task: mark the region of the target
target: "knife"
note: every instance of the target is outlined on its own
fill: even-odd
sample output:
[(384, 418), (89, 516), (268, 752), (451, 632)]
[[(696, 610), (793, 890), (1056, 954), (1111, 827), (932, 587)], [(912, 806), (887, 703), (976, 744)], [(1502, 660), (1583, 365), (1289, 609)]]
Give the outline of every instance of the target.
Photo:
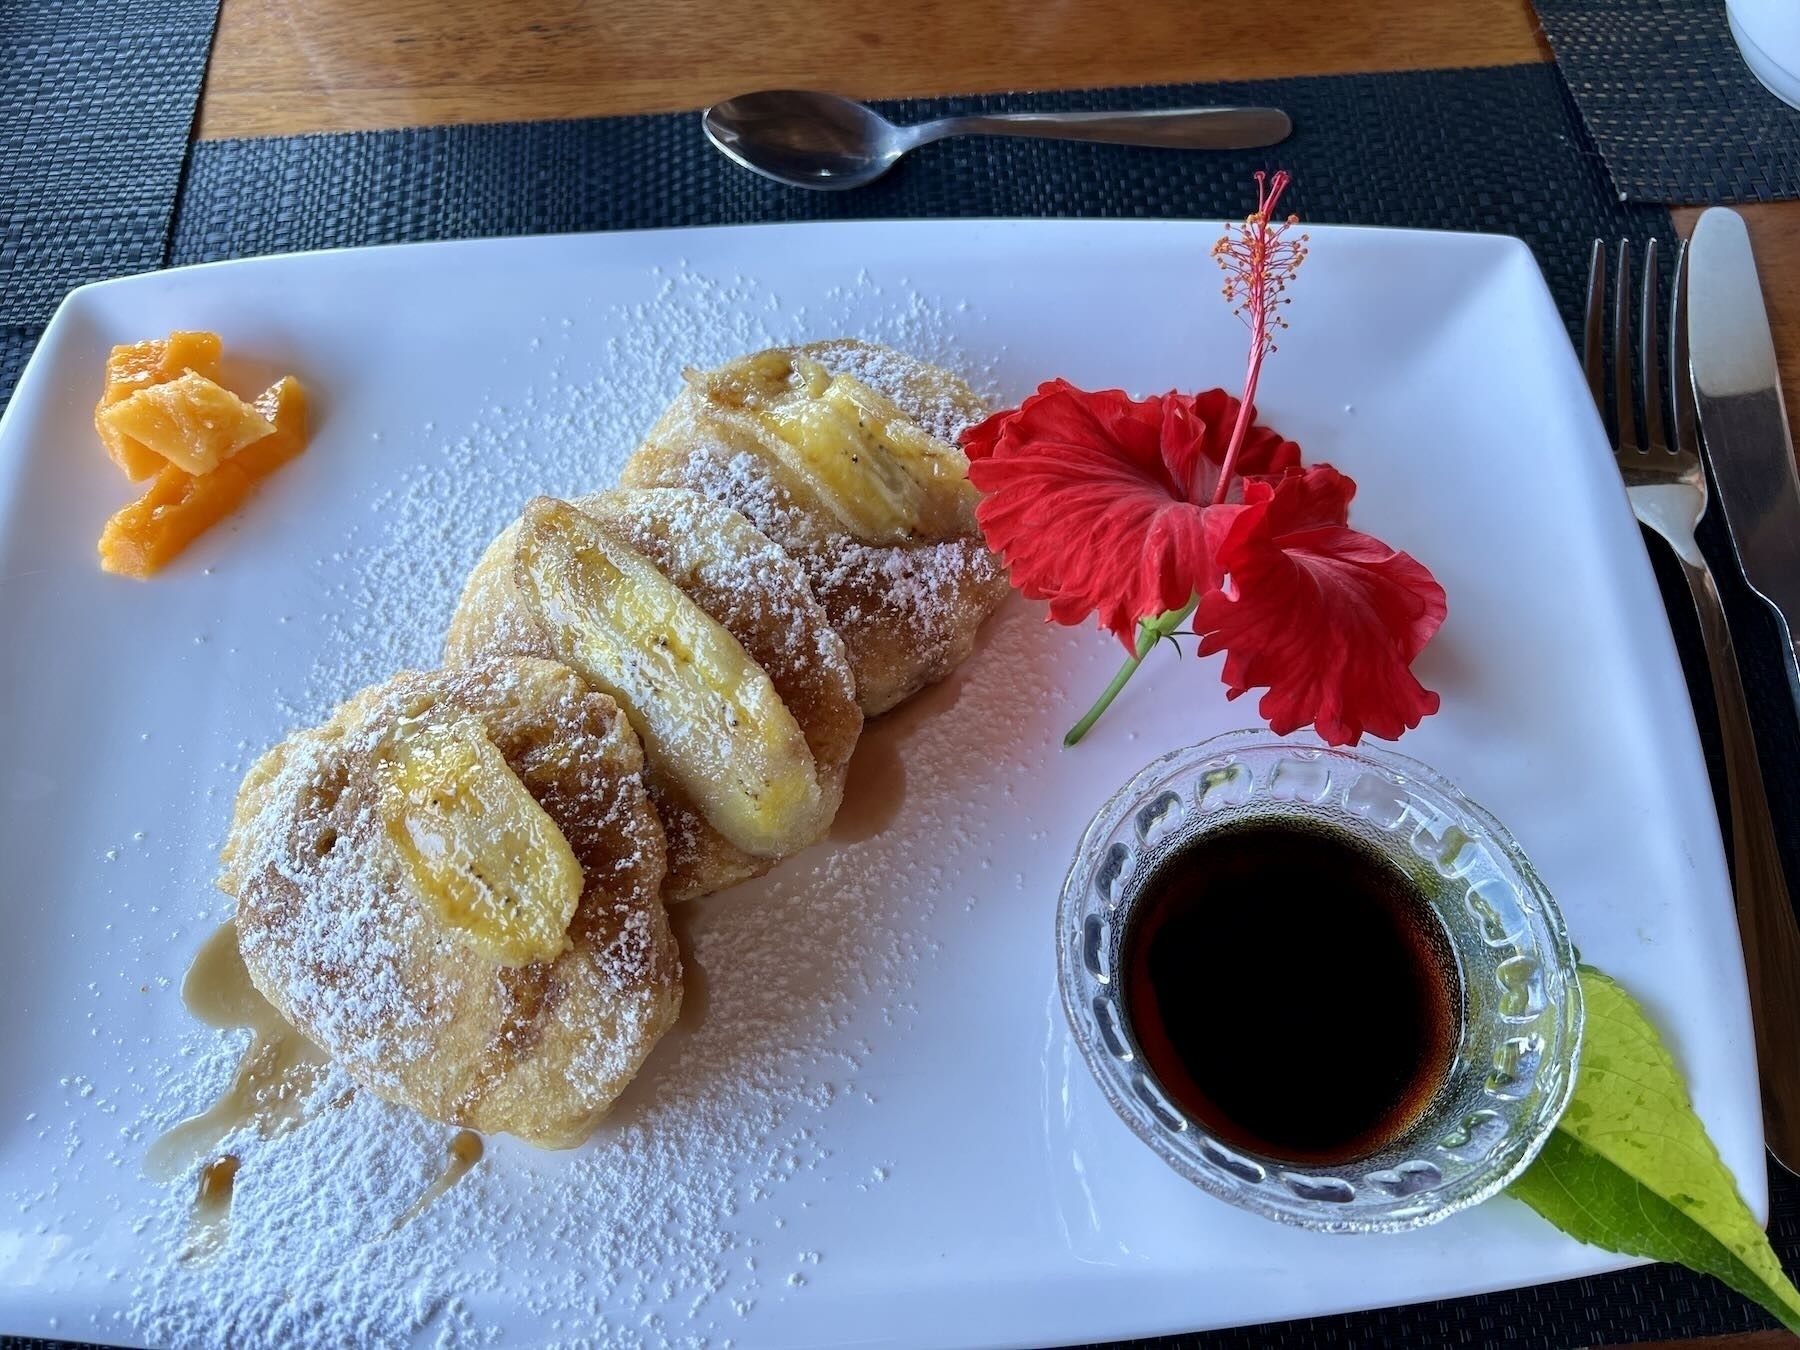
[[(1777, 612), (1787, 637), (1790, 685), (1800, 697), (1793, 641), (1800, 593), (1800, 491), (1767, 318), (1745, 223), (1736, 212), (1716, 207), (1700, 216), (1687, 251), (1688, 363), (1703, 445), (1735, 552), (1750, 586)], [(1792, 1171), (1800, 1128), (1793, 1101), (1792, 1076), (1800, 1060), (1800, 1025), (1790, 1011), (1800, 1005), (1800, 936), (1794, 908), (1774, 902), (1785, 890), (1779, 859), (1760, 846), (1742, 812), (1759, 807), (1767, 822), (1759, 765), (1751, 761), (1736, 776), (1748, 790), (1733, 812), (1736, 897), (1763, 1092), (1765, 1133), (1776, 1160)], [(1741, 744), (1748, 740), (1746, 727), (1735, 739)]]
[(1714, 207), (1700, 215), (1689, 248), (1690, 367), (1701, 427), (1733, 548), (1749, 587), (1772, 608), (1783, 626), (1790, 690), (1800, 711), (1800, 656), (1794, 645), (1800, 634), (1800, 484), (1781, 391), (1775, 352), (1746, 225), (1736, 211)]

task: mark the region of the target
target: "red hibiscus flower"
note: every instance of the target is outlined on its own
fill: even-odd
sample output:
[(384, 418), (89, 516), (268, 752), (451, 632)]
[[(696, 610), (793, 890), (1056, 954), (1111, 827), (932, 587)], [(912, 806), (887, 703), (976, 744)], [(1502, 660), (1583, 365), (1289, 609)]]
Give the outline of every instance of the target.
[[(1194, 397), (1174, 392), (1134, 401), (1118, 390), (1086, 393), (1059, 379), (1043, 385), (1017, 409), (995, 415), (971, 430), (964, 441), (973, 484), (985, 494), (976, 514), (992, 547), (1006, 558), (1016, 585), (1030, 598), (1048, 600), (1054, 621), (1076, 625), (1093, 613), (1132, 650), (1140, 619), (1176, 609), (1217, 584), (1213, 556), (1237, 506), (1212, 506), (1240, 404), (1221, 388)], [(1299, 464), (1299, 446), (1257, 426), (1239, 451), (1239, 474), (1273, 474)]]
[(1301, 469), (1299, 446), (1256, 424), (1252, 404), (1262, 361), (1273, 348), (1286, 286), (1305, 255), (1305, 238), (1289, 239), (1272, 215), (1287, 179), (1259, 176), (1259, 209), (1214, 249), (1228, 277), (1224, 293), (1252, 330), (1243, 399), (1217, 389), (1191, 397), (1177, 392), (1135, 400), (1116, 390), (1087, 393), (1060, 379), (1042, 385), (1017, 408), (996, 414), (964, 434), (971, 482), (985, 494), (977, 514), (990, 546), (1006, 560), (1014, 584), (1028, 597), (1048, 601), (1050, 620), (1073, 626), (1092, 614), (1132, 652), (1123, 671), (1067, 740), (1082, 736), (1152, 647), (1192, 613), (1202, 655), (1223, 652), (1228, 697), (1266, 687), (1258, 710), (1281, 735), (1310, 724), (1328, 744), (1353, 744), (1365, 733), (1394, 739), (1438, 708), (1438, 696), (1420, 686), (1409, 666), (1446, 617), (1445, 595), (1424, 565), (1347, 525), (1354, 482), (1325, 464)]

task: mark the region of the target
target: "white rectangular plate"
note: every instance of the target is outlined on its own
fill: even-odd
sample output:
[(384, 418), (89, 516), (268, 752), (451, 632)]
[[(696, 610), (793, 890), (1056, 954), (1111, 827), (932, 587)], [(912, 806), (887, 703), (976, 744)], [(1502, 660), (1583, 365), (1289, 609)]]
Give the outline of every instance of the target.
[[(1103, 634), (1053, 627), (1015, 598), (953, 681), (868, 732), (840, 836), (687, 916), (709, 991), (702, 1019), (664, 1042), (609, 1124), (581, 1151), (550, 1155), (499, 1139), (473, 1174), (397, 1235), (387, 1231), (438, 1170), (448, 1133), (360, 1095), (273, 1143), (246, 1143), (228, 1247), (210, 1262), (182, 1262), (191, 1190), (143, 1178), (145, 1145), (221, 1085), (238, 1045), (193, 1023), (178, 996), (188, 959), (229, 907), (211, 887), (235, 785), (257, 751), (403, 664), (430, 665), (464, 570), (528, 496), (602, 488), (677, 386), (679, 373), (772, 342), (861, 334), (961, 367), (1005, 403), (1052, 375), (1140, 392), (1235, 383), (1246, 333), (1219, 300), (1207, 224), (949, 222), (786, 226), (457, 243), (273, 258), (137, 277), (78, 290), (56, 316), (0, 425), (0, 851), (9, 879), (0, 909), (0, 1329), (165, 1344), (662, 1341), (749, 1345), (1049, 1343), (1164, 1332), (1451, 1296), (1602, 1270), (1618, 1262), (1563, 1238), (1506, 1198), (1412, 1236), (1330, 1238), (1259, 1221), (1208, 1198), (1169, 1171), (1114, 1118), (1070, 1044), (1053, 982), (1053, 903), (1078, 832), (1109, 792), (1157, 753), (1254, 720), (1223, 697), (1215, 663), (1157, 653), (1085, 744), (1064, 752), (1059, 737), (1109, 677), (1120, 652)], [(1417, 667), (1444, 707), (1403, 743), (1505, 819), (1560, 900), (1583, 956), (1632, 987), (1670, 1038), (1704, 1120), (1759, 1215), (1766, 1207), (1755, 1078), (1738, 942), (1707, 778), (1658, 593), (1560, 321), (1527, 248), (1506, 238), (1319, 228), (1260, 394), (1264, 419), (1361, 483), (1352, 522), (1427, 562), (1448, 590), (1450, 618)], [(149, 584), (102, 575), (93, 554), (100, 523), (133, 493), (97, 447), (90, 420), (108, 347), (179, 327), (221, 331), (241, 389), (292, 370), (316, 397), (316, 439), (242, 511)]]

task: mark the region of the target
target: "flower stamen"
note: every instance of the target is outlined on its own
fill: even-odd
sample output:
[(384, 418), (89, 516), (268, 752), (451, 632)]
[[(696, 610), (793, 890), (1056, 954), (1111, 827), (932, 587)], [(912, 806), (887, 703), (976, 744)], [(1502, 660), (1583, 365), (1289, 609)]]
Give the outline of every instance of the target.
[(1308, 235), (1289, 236), (1288, 230), (1299, 222), (1295, 215), (1276, 222), (1274, 214), (1291, 178), (1283, 169), (1272, 176), (1257, 170), (1258, 205), (1241, 226), (1230, 226), (1211, 251), (1226, 275), (1222, 293), (1235, 314), (1250, 328), (1251, 336), (1244, 387), (1237, 419), (1212, 498), (1213, 505), (1226, 501), (1243, 437), (1253, 422), (1253, 404), (1263, 359), (1276, 349), (1275, 331), (1288, 326), (1279, 308), (1291, 302), (1284, 292), (1308, 254)]

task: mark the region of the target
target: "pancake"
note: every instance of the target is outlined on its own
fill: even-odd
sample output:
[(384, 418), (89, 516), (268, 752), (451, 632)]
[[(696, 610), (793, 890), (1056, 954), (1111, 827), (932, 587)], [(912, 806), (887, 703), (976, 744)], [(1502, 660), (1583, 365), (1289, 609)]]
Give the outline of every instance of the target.
[(347, 700), (321, 727), (296, 732), (253, 766), (240, 791), (220, 886), (237, 898), (239, 944), (253, 983), (284, 1017), (374, 1093), (441, 1121), (484, 1132), (507, 1132), (544, 1147), (571, 1147), (585, 1139), (676, 1017), (681, 1003), (681, 962), (659, 894), (666, 864), (663, 835), (641, 776), (642, 749), (616, 704), (563, 665), (535, 659), (502, 659), (450, 672), (404, 672)]
[(662, 489), (605, 491), (568, 504), (541, 497), (489, 547), (469, 578), (450, 625), (444, 659), (454, 666), (514, 653), (564, 660), (620, 701), (646, 748), (645, 776), (668, 840), (669, 868), (663, 894), (670, 903), (714, 892), (759, 874), (825, 835), (841, 800), (846, 770), (863, 723), (844, 649), (797, 563), (738, 513), (690, 491)]
[(966, 458), (953, 442), (962, 428), (987, 413), (981, 399), (956, 375), (896, 351), (851, 338), (753, 354), (709, 372), (688, 371), (686, 385), (623, 469), (621, 480), (627, 487), (683, 487), (725, 504), (744, 515), (799, 562), (829, 621), (843, 639), (863, 714), (874, 717), (947, 674), (970, 655), (980, 625), (1009, 591), (1004, 569), (985, 545), (974, 517), (976, 494), (966, 481)]

